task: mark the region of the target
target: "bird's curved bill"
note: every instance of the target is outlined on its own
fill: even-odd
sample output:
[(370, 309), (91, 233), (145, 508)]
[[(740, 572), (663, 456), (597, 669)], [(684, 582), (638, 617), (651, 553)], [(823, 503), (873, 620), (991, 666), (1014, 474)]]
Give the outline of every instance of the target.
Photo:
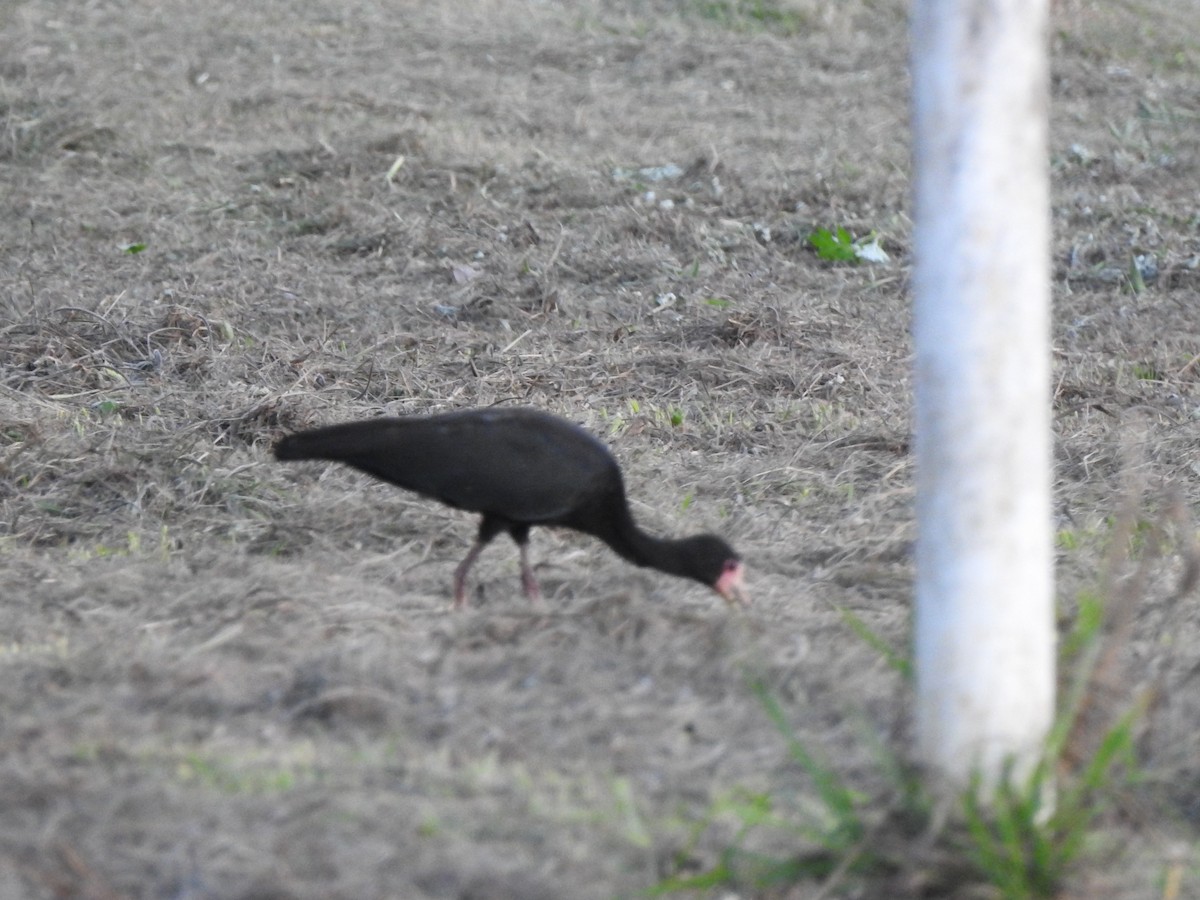
[(743, 583), (744, 575), (744, 566), (739, 562), (722, 573), (714, 585), (716, 592), (731, 605), (750, 606), (750, 598)]

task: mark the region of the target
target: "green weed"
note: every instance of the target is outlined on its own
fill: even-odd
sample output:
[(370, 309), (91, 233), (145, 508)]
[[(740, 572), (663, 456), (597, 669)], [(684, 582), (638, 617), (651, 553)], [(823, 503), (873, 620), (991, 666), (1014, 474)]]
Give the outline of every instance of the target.
[[(750, 689), (786, 743), (790, 756), (808, 776), (816, 792), (816, 802), (780, 809), (770, 793), (735, 789), (717, 800), (694, 827), (676, 862), (681, 868), (693, 855), (703, 833), (724, 820), (736, 823), (735, 835), (713, 866), (695, 874), (677, 874), (664, 879), (647, 892), (651, 896), (730, 885), (745, 885), (760, 889), (812, 879), (824, 879), (838, 871), (857, 871), (874, 866), (875, 860), (863, 842), (869, 826), (863, 812), (867, 798), (851, 789), (833, 767), (797, 738), (778, 699), (759, 678), (751, 681)], [(810, 849), (791, 857), (778, 858), (747, 849), (746, 844), (751, 836), (764, 830), (783, 832)]]
[[(737, 829), (713, 865), (697, 873), (669, 875), (648, 891), (651, 896), (727, 886), (761, 888), (820, 880), (825, 891), (838, 879), (857, 878), (868, 882), (919, 866), (931, 882), (962, 887), (970, 883), (1005, 900), (1037, 900), (1060, 895), (1094, 830), (1096, 819), (1137, 774), (1133, 736), (1145, 704), (1136, 702), (1102, 733), (1089, 752), (1081, 752), (1078, 735), (1106, 638), (1106, 608), (1101, 596), (1087, 592), (1080, 597), (1072, 626), (1061, 642), (1062, 664), (1071, 668), (1069, 686), (1039, 762), (1022, 782), (1009, 767), (998, 788), (986, 789), (978, 778), (959, 797), (957, 814), (943, 815), (915, 768), (882, 741), (876, 748), (877, 764), (893, 789), (891, 796), (870, 798), (853, 788), (832, 765), (796, 736), (778, 699), (760, 679), (751, 681), (751, 691), (784, 740), (789, 754), (809, 778), (815, 797), (792, 797), (786, 804), (769, 792), (732, 791), (715, 802), (696, 825), (676, 861), (680, 868), (692, 861), (701, 836), (718, 823), (733, 820)], [(909, 682), (913, 678), (912, 662), (851, 611), (837, 607), (847, 627)], [(747, 850), (751, 837), (765, 830), (790, 836), (799, 852), (777, 859)]]
[(797, 34), (805, 27), (806, 21), (800, 12), (786, 10), (767, 0), (695, 0), (691, 6), (692, 12), (701, 18), (736, 31), (765, 31), (785, 36)]
[(853, 237), (846, 228), (840, 226), (833, 230), (822, 228), (817, 229), (808, 235), (807, 240), (817, 253), (820, 258), (827, 261), (855, 263), (859, 262), (859, 257)]
[(165, 562), (170, 556), (174, 543), (169, 532), (168, 526), (164, 524), (160, 528), (157, 545), (144, 550), (141, 533), (133, 530), (127, 532), (124, 546), (100, 543), (85, 547), (74, 547), (70, 553), (71, 557), (83, 560), (134, 557), (155, 555)]
[(835, 229), (818, 228), (809, 234), (807, 240), (821, 259), (833, 262), (842, 262), (856, 264), (863, 261), (882, 263), (889, 261), (889, 256), (879, 243), (880, 237), (873, 232), (865, 237), (855, 240), (847, 228), (839, 226)]
[(984, 877), (1007, 900), (1026, 900), (1058, 896), (1099, 812), (1121, 781), (1135, 770), (1133, 754), (1133, 726), (1141, 710), (1129, 710), (1104, 736), (1094, 754), (1078, 774), (1065, 780), (1061, 790), (1056, 790), (1055, 768), (1060, 759), (1052, 740), (1048, 752), (1023, 785), (1014, 785), (1011, 770), (987, 800), (977, 779), (963, 796), (963, 811), (969, 838), (965, 849)]
[(202, 785), (226, 794), (257, 794), (285, 792), (295, 788), (297, 780), (296, 774), (289, 769), (274, 767), (242, 766), (231, 761), (202, 756), (198, 753), (189, 753), (179, 761), (176, 770), (177, 777), (184, 782)]

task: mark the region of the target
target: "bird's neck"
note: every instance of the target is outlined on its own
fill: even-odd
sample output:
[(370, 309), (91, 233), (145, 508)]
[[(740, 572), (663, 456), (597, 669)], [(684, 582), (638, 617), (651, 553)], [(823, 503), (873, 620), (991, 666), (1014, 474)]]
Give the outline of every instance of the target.
[(681, 550), (684, 541), (654, 537), (640, 529), (626, 508), (615, 522), (615, 532), (601, 537), (617, 554), (637, 566), (649, 566), (669, 574), (687, 577), (689, 573)]

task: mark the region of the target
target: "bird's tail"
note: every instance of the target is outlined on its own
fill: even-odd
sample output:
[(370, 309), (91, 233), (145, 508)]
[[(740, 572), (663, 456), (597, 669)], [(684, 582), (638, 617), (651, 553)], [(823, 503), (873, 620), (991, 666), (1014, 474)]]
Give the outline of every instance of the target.
[(321, 459), (337, 461), (373, 454), (385, 450), (397, 440), (396, 430), (399, 426), (397, 420), (374, 419), (329, 426), (284, 436), (274, 447), (274, 455), (279, 461)]

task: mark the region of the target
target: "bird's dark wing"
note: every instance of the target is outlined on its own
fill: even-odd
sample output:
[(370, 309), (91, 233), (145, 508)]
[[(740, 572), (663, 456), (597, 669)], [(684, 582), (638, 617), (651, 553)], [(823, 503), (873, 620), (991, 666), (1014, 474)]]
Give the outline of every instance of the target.
[(575, 511), (615, 488), (620, 491), (620, 472), (604, 445), (573, 424), (531, 409), (488, 409), (426, 417), (383, 418), (339, 425), (294, 435), (282, 441), (276, 453), (283, 459), (320, 458), (338, 460), (389, 482), (462, 509), (487, 513), (514, 522), (550, 524), (570, 519)]

